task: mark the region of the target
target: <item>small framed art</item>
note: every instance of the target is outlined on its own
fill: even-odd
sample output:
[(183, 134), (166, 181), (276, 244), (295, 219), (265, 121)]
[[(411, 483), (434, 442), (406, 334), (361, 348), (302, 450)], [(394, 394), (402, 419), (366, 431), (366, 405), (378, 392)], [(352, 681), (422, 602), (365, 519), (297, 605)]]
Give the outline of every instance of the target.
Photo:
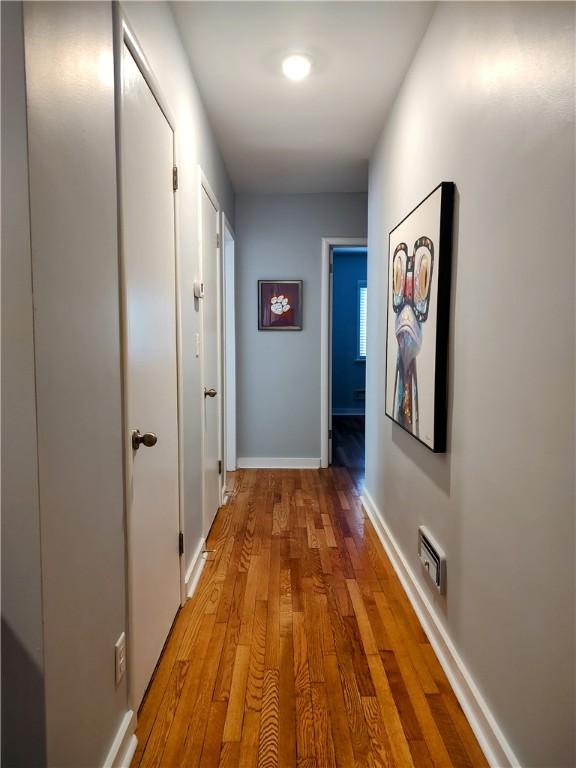
[(258, 280), (258, 330), (290, 330), (297, 331), (302, 330), (302, 280)]

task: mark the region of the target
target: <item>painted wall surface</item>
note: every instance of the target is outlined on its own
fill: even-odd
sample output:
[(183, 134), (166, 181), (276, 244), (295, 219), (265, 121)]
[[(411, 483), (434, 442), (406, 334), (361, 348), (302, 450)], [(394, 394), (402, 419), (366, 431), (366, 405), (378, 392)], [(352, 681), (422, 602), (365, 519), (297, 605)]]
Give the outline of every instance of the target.
[[(370, 172), (366, 486), (491, 709), (521, 765), (558, 768), (574, 765), (574, 333), (574, 5), (549, 3), (440, 3), (403, 85), (372, 158)], [(449, 364), (448, 453), (435, 456), (384, 416), (386, 302), (377, 300), (386, 290), (388, 231), (442, 180), (453, 180), (457, 186)], [(448, 591), (445, 599), (434, 597), (417, 564), (417, 525), (427, 524), (447, 553)]]
[[(113, 644), (126, 628), (119, 307), (112, 29), (111, 3), (29, 3), (25, 9), (27, 94), (29, 131), (32, 258), (35, 300), (35, 327), (44, 625), (48, 763), (59, 766), (102, 765), (128, 706), (125, 680), (115, 687)], [(175, 119), (180, 182), (177, 198), (177, 233), (183, 291), (182, 312), (186, 552), (189, 561), (201, 538), (200, 425), (201, 406), (199, 360), (194, 357), (194, 333), (199, 330), (199, 308), (192, 298), (192, 282), (198, 274), (197, 167), (200, 162), (231, 222), (234, 214), (233, 193), (194, 84), (168, 4), (159, 3), (128, 4), (130, 20)], [(13, 237), (21, 251), (14, 265), (21, 290), (9, 305), (31, 320), (30, 274), (26, 275), (24, 203), (18, 199), (22, 225)], [(14, 535), (27, 523), (34, 554), (34, 464), (29, 462), (26, 489), (14, 481), (7, 489), (21, 506), (25, 489), (30, 513)], [(31, 328), (22, 323), (22, 349), (6, 349), (25, 374), (30, 376)], [(39, 620), (33, 594), (28, 603), (32, 616), (14, 615), (13, 624)], [(34, 388), (10, 392), (21, 409)], [(34, 589), (34, 565), (27, 567), (30, 591)], [(12, 119), (22, 131), (22, 114), (15, 112)], [(21, 569), (13, 567), (10, 577), (18, 580)], [(41, 658), (41, 645), (27, 650)], [(25, 135), (16, 149), (25, 150)], [(26, 415), (34, 419), (33, 406)]]
[(2, 132), (2, 445), (2, 591), (2, 765), (18, 768), (43, 765), (45, 761), (44, 683), (40, 541), (32, 305), (32, 281), (31, 266), (23, 23), (21, 2), (1, 4), (2, 26)]
[(177, 195), (177, 240), (179, 253), (181, 294), (183, 403), (184, 441), (183, 447), (184, 483), (183, 495), (184, 509), (185, 556), (188, 566), (196, 552), (202, 536), (202, 520), (201, 435), (203, 408), (200, 373), (200, 357), (195, 356), (195, 335), (200, 332), (200, 305), (193, 295), (193, 283), (200, 273), (198, 238), (198, 164), (200, 164), (230, 222), (234, 225), (234, 193), (205, 113), (169, 4), (161, 2), (131, 2), (123, 5), (130, 23), (175, 121), (176, 155), (179, 168), (179, 189)]
[(59, 768), (102, 765), (127, 708), (126, 680), (114, 685), (114, 644), (126, 626), (124, 509), (121, 398), (115, 137), (112, 43), (112, 11), (110, 3), (38, 3), (24, 5), (29, 144), (30, 195), (42, 560), (48, 764)]
[[(263, 195), (242, 194), (237, 197), (236, 214), (237, 257), (237, 376), (238, 458), (320, 458), (320, 315), (321, 241), (323, 237), (366, 237), (367, 198), (364, 194), (341, 194)], [(258, 331), (257, 279), (303, 279), (303, 331)]]
[(333, 253), (332, 331), (332, 413), (337, 414), (364, 414), (364, 400), (355, 396), (356, 391), (365, 389), (365, 361), (358, 360), (359, 307), (358, 289), (360, 281), (366, 282), (367, 270), (367, 261), (366, 250), (360, 252), (352, 250), (336, 249)]

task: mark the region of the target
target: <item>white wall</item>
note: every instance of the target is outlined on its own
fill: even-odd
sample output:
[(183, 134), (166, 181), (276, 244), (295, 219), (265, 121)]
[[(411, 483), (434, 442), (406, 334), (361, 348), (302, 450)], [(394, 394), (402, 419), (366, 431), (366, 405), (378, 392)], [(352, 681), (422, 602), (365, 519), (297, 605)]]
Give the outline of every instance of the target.
[[(574, 764), (574, 257), (574, 5), (566, 3), (440, 3), (399, 94), (371, 161), (369, 195), (369, 338), (367, 376), (367, 489), (423, 588), (434, 599), (416, 561), (417, 525), (426, 523), (448, 553), (448, 594), (434, 600), (435, 609), (522, 765), (559, 768)], [(388, 231), (443, 179), (457, 183), (450, 352), (448, 454), (435, 456), (385, 417), (383, 389), (385, 370), (385, 302)]]
[(38, 3), (24, 5), (27, 94), (35, 357), (43, 595), (47, 744), (48, 763), (59, 768), (102, 765), (127, 707), (126, 680), (116, 687), (114, 677), (114, 643), (126, 628), (124, 511), (120, 355), (115, 136), (111, 3)]
[(184, 439), (183, 451), (184, 477), (185, 555), (187, 566), (196, 551), (202, 535), (201, 472), (201, 422), (203, 410), (203, 397), (200, 384), (200, 358), (195, 358), (195, 334), (200, 332), (199, 302), (193, 298), (193, 281), (199, 277), (198, 222), (198, 184), (197, 167), (199, 163), (229, 220), (234, 223), (234, 194), (224, 165), (209, 124), (176, 26), (168, 3), (156, 2), (129, 2), (124, 5), (128, 19), (156, 78), (163, 95), (174, 117), (176, 125), (176, 150), (179, 169), (179, 190), (177, 196), (177, 233), (180, 263), (182, 328), (183, 398)]
[[(367, 200), (364, 194), (331, 194), (269, 195), (240, 194), (237, 199), (236, 211), (237, 261), (237, 378), (238, 460), (249, 458), (320, 458), (320, 314), (321, 242), (323, 237), (367, 237)], [(298, 332), (258, 332), (258, 307), (257, 280), (269, 278), (303, 279), (303, 330)]]
[(2, 764), (15, 768), (42, 765), (45, 759), (44, 688), (40, 540), (32, 304), (32, 287), (29, 208), (23, 23), (21, 3), (13, 2), (1, 4), (2, 24), (2, 385), (2, 754)]

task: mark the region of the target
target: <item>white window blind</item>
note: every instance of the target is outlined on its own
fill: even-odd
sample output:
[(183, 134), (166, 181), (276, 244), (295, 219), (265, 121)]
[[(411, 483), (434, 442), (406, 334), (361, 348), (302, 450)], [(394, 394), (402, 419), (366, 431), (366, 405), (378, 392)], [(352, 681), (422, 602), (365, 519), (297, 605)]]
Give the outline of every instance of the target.
[(359, 282), (359, 296), (358, 301), (359, 311), (358, 334), (358, 350), (359, 358), (366, 358), (366, 341), (367, 319), (367, 287), (365, 282)]

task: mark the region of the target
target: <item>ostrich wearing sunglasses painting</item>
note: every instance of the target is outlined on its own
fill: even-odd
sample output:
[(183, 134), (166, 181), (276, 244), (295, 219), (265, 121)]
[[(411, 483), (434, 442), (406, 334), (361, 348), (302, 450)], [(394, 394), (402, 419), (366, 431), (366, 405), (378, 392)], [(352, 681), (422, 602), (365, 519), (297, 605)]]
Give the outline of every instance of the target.
[(415, 436), (419, 437), (419, 415), (418, 398), (417, 357), (422, 345), (422, 324), (427, 320), (429, 307), (434, 257), (434, 247), (431, 239), (423, 235), (415, 242), (411, 255), (405, 242), (398, 244), (394, 251), (392, 268), (393, 310), (396, 315), (395, 331), (398, 347), (394, 387), (393, 414), (398, 423)]

